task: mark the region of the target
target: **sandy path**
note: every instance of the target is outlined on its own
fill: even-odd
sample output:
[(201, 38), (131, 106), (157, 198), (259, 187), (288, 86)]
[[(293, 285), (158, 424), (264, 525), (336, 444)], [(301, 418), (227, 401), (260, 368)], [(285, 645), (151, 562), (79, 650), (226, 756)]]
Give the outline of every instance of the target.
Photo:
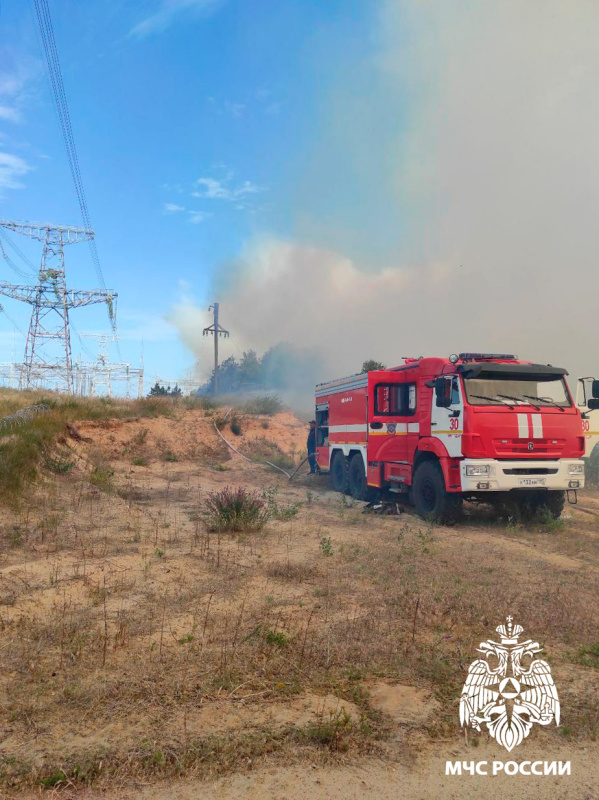
[[(354, 766), (326, 767), (303, 765), (281, 767), (275, 765), (210, 781), (188, 781), (130, 786), (119, 790), (93, 791), (71, 794), (68, 790), (60, 797), (81, 800), (195, 800), (237, 800), (241, 798), (248, 800), (472, 800), (482, 798), (490, 800), (595, 800), (599, 795), (599, 744), (579, 748), (571, 745), (548, 748), (522, 745), (519, 754), (511, 758), (500, 748), (491, 744), (475, 748), (457, 747), (434, 750), (419, 758), (414, 766), (376, 761), (362, 761)], [(507, 761), (544, 760), (571, 761), (571, 776), (515, 776), (461, 777), (445, 775), (445, 760), (465, 760), (488, 761), (490, 766), (493, 760)]]

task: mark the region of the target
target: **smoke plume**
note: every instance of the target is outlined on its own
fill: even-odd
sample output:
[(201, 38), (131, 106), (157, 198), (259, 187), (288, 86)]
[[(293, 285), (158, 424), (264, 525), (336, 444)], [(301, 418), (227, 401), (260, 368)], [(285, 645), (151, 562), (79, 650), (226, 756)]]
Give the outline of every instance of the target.
[[(464, 350), (513, 352), (523, 358), (567, 366), (572, 376), (599, 373), (595, 301), (598, 285), (596, 228), (599, 217), (599, 160), (597, 152), (599, 121), (599, 49), (596, 45), (599, 5), (595, 0), (491, 0), (475, 3), (465, 0), (389, 0), (381, 6), (374, 53), (350, 71), (335, 67), (324, 86), (319, 139), (298, 169), (298, 182), (290, 200), (297, 224), (291, 237), (259, 236), (247, 244), (237, 263), (220, 275), (220, 300), (235, 323), (238, 341), (262, 351), (280, 339), (320, 351), (323, 363), (317, 378), (326, 379), (358, 371), (366, 357), (397, 365), (403, 356), (443, 355)], [(197, 330), (197, 311), (186, 309)], [(179, 320), (185, 337), (185, 318)]]

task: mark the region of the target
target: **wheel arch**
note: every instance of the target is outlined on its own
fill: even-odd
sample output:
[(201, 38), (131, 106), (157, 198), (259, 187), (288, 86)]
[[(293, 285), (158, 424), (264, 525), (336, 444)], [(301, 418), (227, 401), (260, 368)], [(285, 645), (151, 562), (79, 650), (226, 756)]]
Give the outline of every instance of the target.
[(418, 468), (422, 463), (429, 462), (438, 463), (441, 468), (446, 488), (450, 487), (451, 481), (451, 477), (449, 471), (449, 467), (451, 460), (444, 445), (436, 440), (430, 438), (426, 443), (431, 445), (424, 449), (418, 449), (414, 454), (413, 466), (412, 469), (411, 482), (414, 483), (414, 477)]
[(355, 455), (360, 455), (362, 459), (365, 474), (367, 474), (367, 466), (365, 458), (365, 454), (362, 449), (354, 447), (349, 450), (347, 458), (350, 464)]
[(330, 448), (329, 453), (329, 468), (330, 468), (336, 455), (339, 453), (343, 456), (344, 455), (343, 450), (343, 448), (339, 446), (334, 446)]

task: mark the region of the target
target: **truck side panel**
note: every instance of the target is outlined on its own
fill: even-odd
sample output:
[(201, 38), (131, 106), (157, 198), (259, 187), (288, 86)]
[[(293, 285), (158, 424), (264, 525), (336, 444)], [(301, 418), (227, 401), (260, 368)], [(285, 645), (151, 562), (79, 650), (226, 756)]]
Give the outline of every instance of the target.
[(319, 407), (328, 407), (328, 438), (323, 438), (321, 442), (317, 439), (317, 462), (320, 468), (325, 471), (329, 469), (331, 456), (337, 450), (342, 451), (344, 455), (349, 457), (353, 452), (361, 452), (366, 464), (366, 451), (368, 435), (367, 422), (367, 375), (357, 375), (343, 381), (338, 381), (318, 387), (316, 398), (317, 416)]

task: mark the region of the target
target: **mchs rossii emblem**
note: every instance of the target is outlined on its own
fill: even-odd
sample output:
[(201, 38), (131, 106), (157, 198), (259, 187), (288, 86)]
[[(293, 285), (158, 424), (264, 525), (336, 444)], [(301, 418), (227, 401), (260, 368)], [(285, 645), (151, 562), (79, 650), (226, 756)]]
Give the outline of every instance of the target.
[(512, 625), (512, 617), (508, 615), (506, 624), (495, 628), (502, 642), (498, 643), (491, 640), (481, 643), (478, 651), (485, 656), (471, 663), (460, 699), (460, 722), (463, 727), (470, 725), (479, 732), (484, 724), (493, 738), (510, 751), (527, 737), (534, 723), (549, 725), (554, 718), (557, 726), (560, 718), (560, 707), (558, 695), (549, 665), (535, 655), (544, 649), (530, 639), (519, 643), (523, 628), (519, 625)]

